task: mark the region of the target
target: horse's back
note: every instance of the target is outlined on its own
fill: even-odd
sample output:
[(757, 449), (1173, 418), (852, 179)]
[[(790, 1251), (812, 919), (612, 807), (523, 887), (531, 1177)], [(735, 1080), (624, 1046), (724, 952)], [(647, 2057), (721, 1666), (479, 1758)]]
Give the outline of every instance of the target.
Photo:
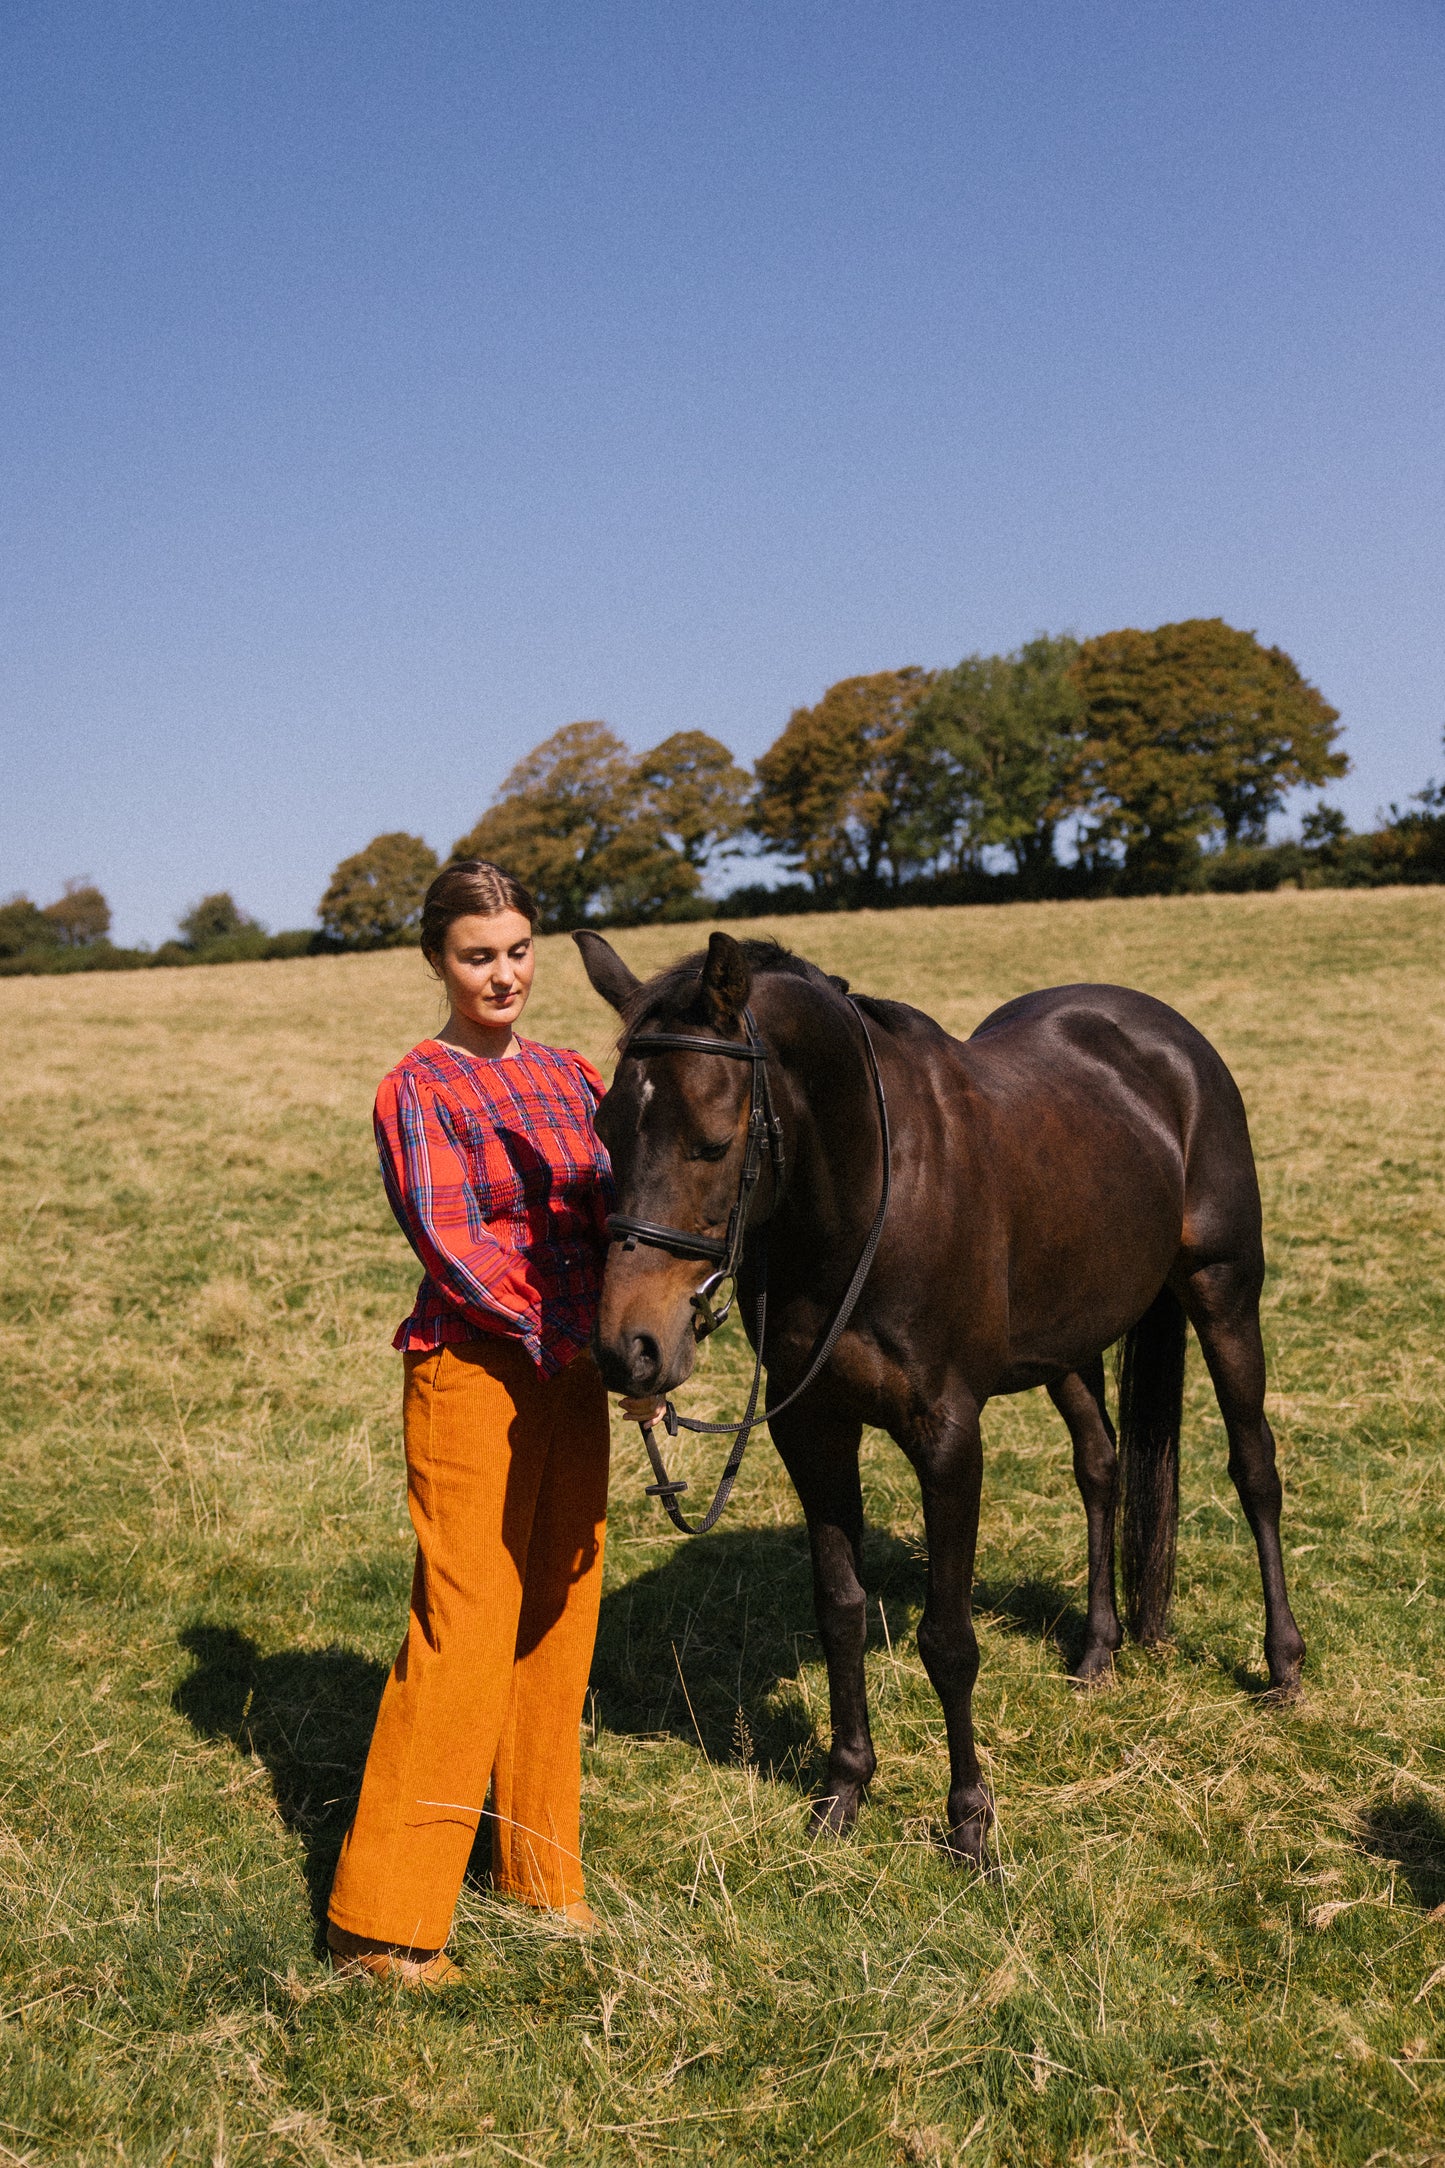
[(1118, 985), (1083, 983), (1045, 989), (1015, 998), (986, 1017), (964, 1045), (992, 1062), (1042, 1074), (1058, 1085), (1075, 1073), (1097, 1086), (1099, 1069), (1153, 1101), (1161, 1091), (1172, 1101), (1182, 1094), (1181, 1115), (1201, 1111), (1194, 1103), (1203, 1099), (1223, 1113), (1242, 1119), (1242, 1102), (1227, 1065), (1208, 1039), (1184, 1015), (1150, 994)]
[(983, 1018), (966, 1043), (975, 1044), (1005, 1032), (1028, 1035), (1061, 1033), (1083, 1045), (1091, 1043), (1100, 1025), (1110, 1026), (1143, 1045), (1172, 1044), (1203, 1050), (1205, 1057), (1218, 1064), (1221, 1060), (1206, 1038), (1178, 1011), (1156, 997), (1133, 988), (1107, 983), (1079, 982), (1052, 987), (1017, 996)]

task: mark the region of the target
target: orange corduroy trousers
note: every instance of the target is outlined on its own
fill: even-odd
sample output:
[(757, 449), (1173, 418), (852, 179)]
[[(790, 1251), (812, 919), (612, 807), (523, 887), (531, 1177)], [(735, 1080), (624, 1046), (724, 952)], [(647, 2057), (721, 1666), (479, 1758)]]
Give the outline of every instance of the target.
[(491, 1780), (493, 1886), (533, 1905), (561, 1908), (583, 1896), (580, 1850), (580, 1725), (598, 1620), (605, 1527), (609, 1432), (604, 1387), (589, 1356), (546, 1379), (511, 1342), (481, 1339), (405, 1356), (404, 1420), (409, 1506), (418, 1541), (408, 1632), (383, 1693), (355, 1818), (343, 1845), (328, 1907), (332, 1922), (357, 1935), (413, 1949), (444, 1945)]

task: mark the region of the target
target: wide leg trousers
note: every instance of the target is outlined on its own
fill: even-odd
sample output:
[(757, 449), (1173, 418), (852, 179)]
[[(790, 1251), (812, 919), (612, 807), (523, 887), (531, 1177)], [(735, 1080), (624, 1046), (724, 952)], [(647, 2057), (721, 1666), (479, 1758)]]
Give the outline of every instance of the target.
[(482, 1339), (405, 1356), (404, 1417), (409, 1506), (418, 1541), (407, 1636), (384, 1689), (354, 1821), (343, 1845), (329, 1903), (330, 1920), (356, 1935), (413, 1949), (444, 1945), (491, 1780), (493, 1885), (528, 1904), (560, 1908), (583, 1896), (580, 1850), (580, 1725), (598, 1620), (605, 1528), (609, 1433), (605, 1392), (594, 1364), (586, 1355), (552, 1378), (543, 1378), (521, 1348), (501, 1339)]

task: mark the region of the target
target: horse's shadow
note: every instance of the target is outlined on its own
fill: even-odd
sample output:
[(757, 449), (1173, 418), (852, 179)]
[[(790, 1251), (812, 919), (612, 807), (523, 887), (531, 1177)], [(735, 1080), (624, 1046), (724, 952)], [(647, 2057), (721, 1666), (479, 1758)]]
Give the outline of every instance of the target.
[[(810, 1671), (820, 1660), (806, 1531), (791, 1527), (734, 1528), (668, 1549), (661, 1561), (603, 1597), (588, 1707), (594, 1724), (618, 1734), (682, 1739), (715, 1760), (744, 1760), (806, 1792), (822, 1779), (827, 1727), (826, 1694)], [(224, 1738), (265, 1765), (282, 1822), (302, 1840), (308, 1894), (320, 1935), (339, 1846), (353, 1814), (387, 1667), (349, 1648), (289, 1649), (267, 1656), (235, 1626), (203, 1621), (179, 1636), (195, 1665), (173, 1695), (173, 1706), (203, 1738)], [(926, 1591), (926, 1566), (917, 1548), (884, 1531), (868, 1530), (864, 1554), (870, 1647), (909, 1636)], [(1055, 1639), (1067, 1660), (1084, 1627), (1073, 1600), (1051, 1584), (1022, 1580), (977, 1586), (977, 1607), (1009, 1630)], [(488, 1849), (484, 1826), (472, 1872), (484, 1878)]]
[(1066, 1674), (1074, 1675), (1084, 1650), (1087, 1628), (1086, 1616), (1075, 1595), (1054, 1582), (1027, 1574), (1016, 1577), (985, 1576), (975, 1581), (973, 1594), (974, 1614), (1007, 1631), (1023, 1637), (1053, 1643)]
[(1363, 1850), (1399, 1871), (1416, 1904), (1429, 1911), (1445, 1904), (1445, 1819), (1431, 1800), (1421, 1792), (1406, 1789), (1397, 1782), (1376, 1796), (1361, 1812), (1358, 1819), (1358, 1840)]
[[(730, 1530), (676, 1546), (656, 1565), (604, 1598), (592, 1679), (595, 1720), (615, 1732), (678, 1737), (698, 1744), (711, 1759), (754, 1758), (766, 1773), (809, 1790), (823, 1775), (819, 1739), (826, 1743), (826, 1691), (820, 1708), (803, 1675), (804, 1665), (821, 1660), (806, 1532), (800, 1527)], [(863, 1543), (870, 1648), (910, 1637), (926, 1593), (926, 1561), (919, 1548), (887, 1532), (869, 1528)], [(975, 1588), (975, 1608), (1006, 1630), (1055, 1642), (1065, 1666), (1072, 1670), (1084, 1645), (1085, 1619), (1074, 1598), (1053, 1584), (1031, 1578), (982, 1580)]]
[(605, 1595), (592, 1671), (590, 1708), (597, 1725), (615, 1733), (683, 1739), (716, 1760), (755, 1759), (765, 1771), (803, 1784), (813, 1761), (814, 1724), (803, 1679), (804, 1666), (820, 1654), (813, 1611), (811, 1569), (805, 1532), (793, 1527), (751, 1529), (735, 1527), (669, 1548), (658, 1563)]

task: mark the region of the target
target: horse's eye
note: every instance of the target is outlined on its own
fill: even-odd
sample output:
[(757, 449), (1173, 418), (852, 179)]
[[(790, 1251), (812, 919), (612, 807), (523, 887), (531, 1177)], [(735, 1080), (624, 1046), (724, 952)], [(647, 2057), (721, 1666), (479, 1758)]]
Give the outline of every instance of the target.
[(695, 1147), (690, 1157), (707, 1162), (717, 1162), (725, 1157), (730, 1147), (731, 1140), (726, 1140), (720, 1143), (701, 1144)]

